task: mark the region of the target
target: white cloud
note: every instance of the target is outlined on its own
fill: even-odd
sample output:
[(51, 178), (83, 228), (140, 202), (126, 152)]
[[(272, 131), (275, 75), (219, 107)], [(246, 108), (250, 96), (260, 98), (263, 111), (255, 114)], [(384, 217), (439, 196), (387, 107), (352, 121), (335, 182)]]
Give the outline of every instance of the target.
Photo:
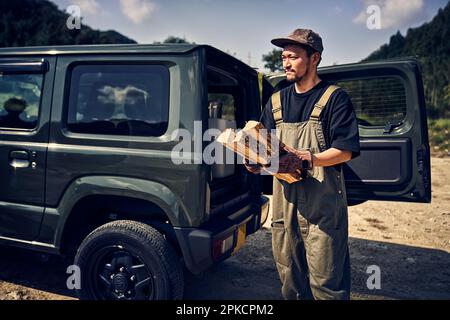
[(81, 15), (83, 15), (86, 13), (92, 15), (93, 15), (97, 14), (99, 9), (100, 9), (100, 6), (96, 0), (71, 0), (71, 3), (78, 6), (79, 7), (81, 11)]
[(364, 8), (353, 20), (354, 23), (365, 25), (369, 15), (366, 11), (369, 6), (374, 5), (379, 6), (381, 14), (380, 21), (381, 19), (381, 28), (385, 29), (388, 28), (397, 28), (413, 21), (423, 13), (424, 0), (364, 0)]
[(155, 10), (157, 6), (152, 2), (148, 0), (120, 0), (122, 11), (123, 14), (136, 24), (143, 22), (146, 18), (150, 17)]

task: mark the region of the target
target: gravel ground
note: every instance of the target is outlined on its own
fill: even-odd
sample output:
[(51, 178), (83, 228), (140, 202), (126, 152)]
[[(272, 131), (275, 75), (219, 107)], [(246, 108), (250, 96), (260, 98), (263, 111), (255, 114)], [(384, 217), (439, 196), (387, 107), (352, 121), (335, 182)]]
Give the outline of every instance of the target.
[[(433, 200), (431, 204), (424, 204), (370, 201), (349, 209), (350, 250), (352, 267), (352, 299), (450, 299), (450, 158), (432, 158), (432, 180)], [(267, 224), (262, 230), (248, 237), (246, 246), (231, 258), (199, 276), (186, 275), (185, 299), (281, 299), (280, 285), (271, 251), (271, 234)], [(25, 299), (74, 299), (74, 293), (66, 288), (66, 267), (72, 263), (57, 257), (52, 257), (48, 260), (34, 252), (4, 247), (0, 249), (0, 254), (4, 257), (0, 262), (0, 299), (14, 300)], [(372, 265), (378, 265), (381, 273), (381, 289), (368, 290), (366, 283), (369, 276), (366, 269)]]

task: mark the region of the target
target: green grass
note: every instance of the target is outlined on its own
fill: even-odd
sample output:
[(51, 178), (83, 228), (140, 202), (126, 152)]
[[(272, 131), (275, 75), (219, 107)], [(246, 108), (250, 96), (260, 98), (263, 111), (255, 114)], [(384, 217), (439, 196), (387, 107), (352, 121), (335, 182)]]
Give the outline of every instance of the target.
[(447, 118), (445, 119), (428, 120), (429, 138), (431, 149), (432, 152), (443, 153), (449, 155), (450, 149), (450, 119)]

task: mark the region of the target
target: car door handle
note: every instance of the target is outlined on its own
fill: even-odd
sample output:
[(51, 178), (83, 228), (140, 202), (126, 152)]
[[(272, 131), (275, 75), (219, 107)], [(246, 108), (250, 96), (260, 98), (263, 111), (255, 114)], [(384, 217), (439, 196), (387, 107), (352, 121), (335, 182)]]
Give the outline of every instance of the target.
[(10, 158), (12, 159), (29, 160), (30, 156), (29, 152), (22, 150), (14, 150), (10, 152)]
[(14, 150), (10, 152), (9, 159), (9, 163), (12, 167), (17, 168), (26, 168), (30, 166), (30, 155), (28, 151), (22, 150)]

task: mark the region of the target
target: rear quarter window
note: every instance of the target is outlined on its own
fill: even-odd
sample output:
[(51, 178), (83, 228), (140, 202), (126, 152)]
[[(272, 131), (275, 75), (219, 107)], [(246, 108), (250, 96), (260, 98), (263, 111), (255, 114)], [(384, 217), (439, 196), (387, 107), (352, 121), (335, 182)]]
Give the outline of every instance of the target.
[(167, 67), (158, 65), (79, 65), (72, 68), (67, 117), (67, 127), (72, 132), (96, 134), (136, 136), (161, 136), (166, 132), (168, 125), (169, 103), (169, 72)]

